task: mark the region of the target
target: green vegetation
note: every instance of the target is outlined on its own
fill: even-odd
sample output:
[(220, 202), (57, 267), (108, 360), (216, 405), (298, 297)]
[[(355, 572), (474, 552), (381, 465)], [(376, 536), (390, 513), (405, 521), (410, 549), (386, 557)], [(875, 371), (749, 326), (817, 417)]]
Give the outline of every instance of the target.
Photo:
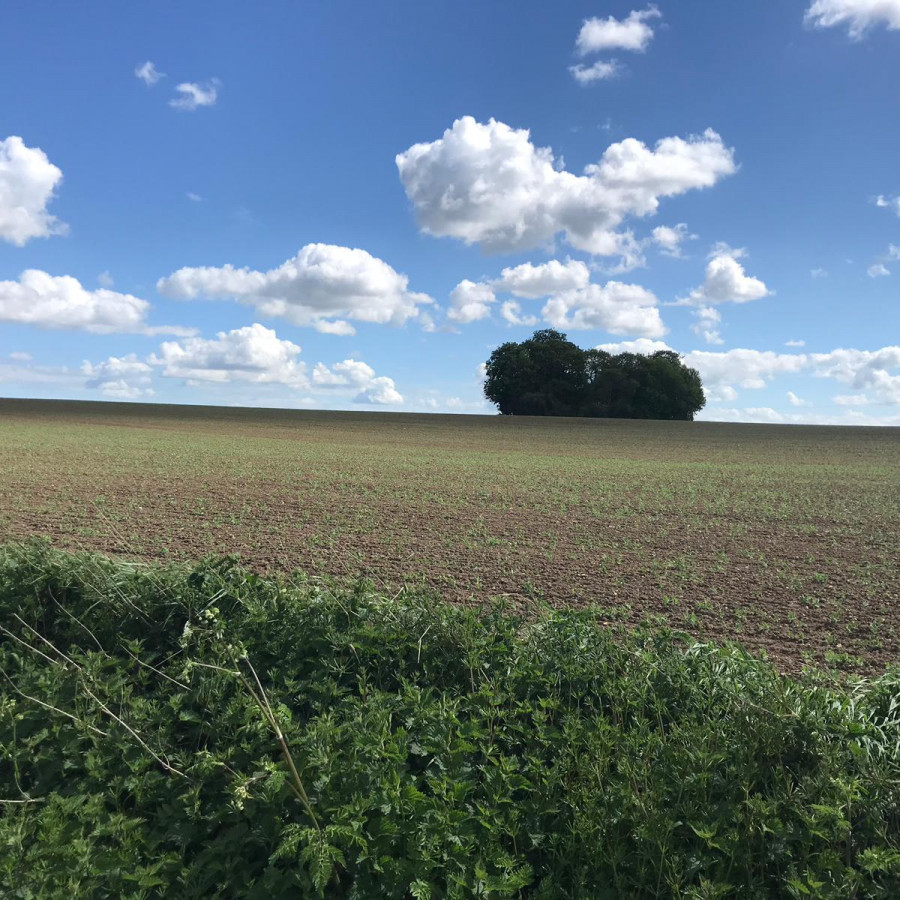
[(550, 416), (579, 416), (626, 419), (691, 420), (704, 405), (705, 400), (699, 373), (683, 363), (676, 352), (664, 350), (647, 355), (632, 353), (611, 354), (599, 349), (583, 350), (567, 339), (564, 333), (545, 328), (521, 343), (506, 342), (493, 351), (486, 365), (485, 395), (503, 415)]
[(409, 589), (387, 597), (364, 581), (342, 584), (301, 578), (263, 579), (225, 559), (194, 567), (149, 567), (33, 546), (0, 550), (0, 816), (0, 895), (11, 898), (424, 897), (897, 897), (900, 883), (900, 675), (833, 683), (820, 676), (793, 681), (735, 647), (716, 648), (668, 631), (609, 629), (593, 611), (553, 611), (536, 606), (526, 622), (497, 607), (478, 613)]

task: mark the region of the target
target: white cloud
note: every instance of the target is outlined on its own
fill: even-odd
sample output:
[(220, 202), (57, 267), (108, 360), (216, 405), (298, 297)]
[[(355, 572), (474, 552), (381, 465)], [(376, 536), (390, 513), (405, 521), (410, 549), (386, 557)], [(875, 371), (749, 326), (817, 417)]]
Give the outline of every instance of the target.
[(199, 203), (203, 201), (203, 197), (197, 193), (191, 192), (187, 192), (186, 197), (193, 202)]
[(850, 349), (837, 349), (827, 353), (812, 354), (810, 358), (814, 368), (814, 373), (819, 377), (828, 377), (850, 386), (857, 391), (865, 391), (874, 402), (889, 404), (900, 404), (900, 374), (892, 374), (892, 371), (900, 369), (900, 346), (889, 346), (873, 351)]
[(895, 260), (900, 260), (900, 246), (889, 244), (888, 249), (888, 258)]
[(473, 400), (466, 400), (457, 396), (446, 397), (435, 391), (430, 391), (424, 396), (413, 400), (410, 404), (412, 408), (423, 408), (434, 411), (448, 411), (456, 413), (466, 412), (471, 413), (478, 413), (486, 411), (491, 407), (484, 398)]
[(651, 355), (656, 352), (660, 351), (673, 350), (668, 344), (662, 341), (640, 338), (635, 340), (609, 343), (605, 343), (597, 345), (596, 349), (615, 355), (622, 353), (627, 353), (647, 355)]
[(618, 76), (622, 69), (616, 60), (604, 61), (600, 60), (589, 66), (578, 64), (570, 67), (569, 71), (578, 82), (583, 85), (588, 85), (601, 80), (609, 80)]
[(169, 106), (182, 111), (193, 111), (201, 107), (213, 106), (216, 102), (218, 95), (219, 80), (215, 78), (203, 83), (195, 83), (187, 82), (179, 84), (175, 88), (179, 95), (169, 101)]
[(833, 397), (833, 402), (838, 405), (845, 406), (854, 406), (867, 405), (872, 401), (864, 394), (859, 394), (855, 395), (839, 395)]
[(83, 376), (75, 369), (65, 366), (50, 366), (37, 364), (30, 357), (26, 360), (18, 359), (12, 363), (5, 363), (0, 360), (0, 384), (33, 384), (63, 386), (77, 389), (83, 385)]
[(788, 391), (786, 395), (788, 400), (792, 406), (801, 407), (806, 405), (806, 401), (798, 396), (792, 391)]
[(487, 318), (491, 313), (491, 307), (497, 298), (489, 284), (477, 283), (464, 278), (454, 289), (450, 295), (451, 305), (448, 311), (448, 318), (460, 324), (465, 324)]
[(900, 416), (870, 416), (858, 410), (848, 410), (838, 415), (830, 415), (812, 414), (808, 412), (798, 413), (783, 413), (770, 407), (747, 407), (742, 409), (717, 407), (707, 407), (699, 413), (697, 418), (704, 421), (720, 421), (775, 424), (804, 424), (854, 426), (900, 426)]
[(881, 208), (887, 208), (892, 209), (900, 217), (900, 196), (892, 197), (888, 198), (882, 195), (878, 195), (874, 201), (875, 205)]
[(805, 22), (810, 26), (823, 28), (846, 25), (851, 39), (860, 40), (869, 29), (881, 24), (890, 30), (900, 29), (900, 0), (814, 0), (805, 13)]
[(225, 383), (239, 381), (261, 384), (266, 383), (281, 384), (296, 388), (308, 388), (304, 363), (298, 359), (302, 349), (291, 341), (279, 339), (275, 331), (258, 323), (226, 332), (219, 332), (214, 340), (194, 337), (179, 341), (164, 342), (149, 361), (154, 365), (161, 367), (163, 375), (193, 382), (210, 382)]
[(689, 233), (688, 226), (684, 223), (680, 223), (674, 226), (659, 226), (653, 229), (651, 236), (652, 242), (656, 244), (664, 255), (678, 258), (682, 257), (682, 243), (686, 240), (696, 239), (696, 235)]
[(827, 277), (829, 272), (823, 268), (814, 268), (810, 270), (810, 276), (815, 279)]
[[(548, 297), (541, 312), (545, 321), (553, 327), (579, 329), (602, 329), (614, 334), (633, 334), (640, 337), (657, 338), (667, 333), (657, 309), (657, 299), (653, 293), (641, 286), (610, 281), (605, 285), (590, 283), (590, 269), (581, 261), (567, 259), (564, 263), (556, 259), (536, 266), (530, 263), (503, 269), (499, 278), (482, 282), (462, 281), (452, 292), (448, 318), (459, 323), (466, 323), (490, 317), (498, 293), (507, 293), (520, 298), (532, 300)], [(521, 303), (509, 300), (501, 304), (501, 316), (510, 325), (534, 325), (539, 320), (532, 314), (523, 314)]]
[(284, 317), (294, 324), (313, 327), (330, 334), (353, 334), (353, 328), (345, 319), (372, 323), (401, 325), (419, 314), (419, 306), (434, 302), (427, 295), (408, 291), (408, 277), (397, 272), (388, 264), (363, 250), (325, 244), (307, 244), (293, 258), (274, 269), (264, 272), (227, 265), (223, 267), (186, 267), (159, 281), (157, 287), (160, 293), (176, 299), (194, 299), (200, 297), (215, 299), (233, 299), (252, 305), (264, 315)]
[(891, 275), (890, 270), (886, 268), (886, 266), (881, 263), (874, 263), (868, 267), (867, 274), (870, 278), (885, 277)]
[[(777, 376), (808, 372), (819, 378), (830, 378), (847, 385), (859, 393), (845, 396), (835, 402), (844, 405), (871, 403), (900, 405), (900, 346), (888, 346), (876, 350), (838, 349), (825, 353), (801, 354), (785, 354), (747, 349), (738, 349), (725, 352), (693, 351), (685, 356), (685, 362), (699, 371), (708, 394), (716, 391), (720, 397), (723, 386), (738, 385), (749, 390), (765, 388)], [(788, 398), (793, 405), (802, 405), (796, 395), (789, 391)]]
[(704, 385), (703, 387), (705, 396), (708, 402), (734, 402), (738, 396), (738, 392), (730, 385)]
[(98, 389), (106, 396), (111, 398), (132, 400), (147, 396), (152, 396), (154, 392), (151, 387), (153, 369), (148, 363), (141, 361), (134, 353), (123, 357), (110, 357), (103, 362), (95, 365), (86, 360), (82, 365), (81, 372), (86, 378), (86, 387)]
[(393, 379), (382, 376), (376, 376), (375, 371), (367, 364), (358, 360), (348, 359), (328, 367), (320, 362), (314, 367), (312, 379), (314, 385), (327, 388), (351, 387), (356, 393), (352, 401), (361, 404), (390, 405), (398, 405), (403, 403), (403, 397), (396, 389)]
[(501, 307), (501, 315), (508, 324), (512, 326), (533, 326), (537, 324), (539, 320), (536, 316), (523, 314), (521, 304), (516, 301), (509, 300), (504, 302)]
[(114, 285), (114, 279), (110, 272), (107, 270), (102, 272), (98, 275), (97, 280), (101, 287), (106, 288), (112, 288)]
[(792, 339), (785, 342), (785, 346), (793, 348), (801, 348), (805, 346), (805, 340), (799, 339)]
[(692, 351), (685, 356), (685, 363), (698, 370), (705, 384), (715, 387), (738, 384), (741, 388), (753, 389), (764, 388), (775, 376), (803, 371), (808, 363), (808, 356), (801, 354), (781, 354), (770, 351), (762, 351), (750, 349), (736, 349), (723, 352), (703, 351)]
[(141, 80), (149, 87), (153, 86), (166, 76), (165, 74), (156, 69), (155, 64), (149, 60), (144, 63), (136, 67), (134, 71), (135, 76)]
[(18, 351), (9, 354), (9, 358), (15, 361), (24, 362), (28, 362), (33, 360), (32, 355), (26, 352)]
[(14, 135), (0, 141), (0, 238), (21, 248), (29, 239), (67, 233), (68, 226), (49, 213), (46, 208), (62, 178), (62, 171), (50, 162), (46, 154), (39, 148), (27, 147), (21, 137)]
[(528, 299), (537, 299), (567, 290), (586, 288), (590, 281), (590, 271), (585, 263), (577, 260), (568, 259), (563, 263), (556, 259), (537, 266), (529, 263), (503, 269), (500, 278), (491, 283), (495, 289), (508, 292), (518, 297)]
[(766, 297), (771, 293), (763, 281), (755, 277), (747, 276), (743, 267), (738, 260), (744, 255), (743, 251), (730, 248), (724, 245), (717, 245), (707, 266), (704, 284), (690, 292), (689, 296), (679, 302), (684, 305), (709, 306), (728, 302), (743, 303)]
[(618, 20), (611, 16), (606, 19), (591, 18), (584, 21), (576, 41), (576, 49), (579, 54), (586, 55), (591, 53), (616, 49), (639, 52), (644, 51), (655, 33), (648, 23), (648, 21), (662, 16), (656, 6), (652, 5), (641, 11), (632, 11), (624, 20)]
[(713, 307), (700, 307), (692, 313), (698, 319), (691, 327), (691, 331), (704, 339), (707, 344), (722, 344), (723, 342), (718, 328), (721, 322), (721, 315), (719, 311)]
[(657, 308), (657, 299), (652, 292), (638, 285), (609, 281), (606, 285), (590, 284), (586, 288), (566, 291), (551, 297), (543, 307), (542, 314), (545, 320), (554, 327), (569, 329), (600, 329), (616, 335), (629, 334), (647, 338), (658, 338), (667, 333)]
[(710, 186), (736, 170), (732, 152), (712, 129), (690, 138), (666, 137), (651, 149), (633, 137), (607, 147), (598, 163), (587, 166), (580, 176), (556, 166), (552, 150), (532, 145), (528, 130), (516, 129), (492, 119), (485, 125), (468, 116), (459, 119), (435, 142), (416, 144), (396, 157), (400, 178), (413, 205), (421, 228), (432, 235), (453, 237), (493, 252), (508, 252), (550, 245), (556, 234), (563, 233), (570, 246), (604, 257), (622, 253), (634, 236), (616, 231), (627, 217), (654, 215), (662, 198)]
[(0, 320), (56, 329), (74, 329), (97, 333), (188, 334), (192, 330), (173, 326), (150, 327), (145, 322), (150, 305), (147, 301), (129, 294), (118, 293), (104, 288), (92, 291), (83, 287), (78, 280), (70, 276), (52, 276), (41, 270), (25, 270), (18, 281), (0, 281)]

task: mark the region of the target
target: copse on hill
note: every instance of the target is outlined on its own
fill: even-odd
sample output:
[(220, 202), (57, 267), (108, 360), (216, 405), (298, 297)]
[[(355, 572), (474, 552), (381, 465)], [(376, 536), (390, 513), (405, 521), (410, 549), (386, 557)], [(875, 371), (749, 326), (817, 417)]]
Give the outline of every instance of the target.
[(486, 365), (485, 395), (503, 415), (534, 415), (689, 420), (705, 405), (700, 373), (684, 364), (676, 352), (666, 350), (647, 355), (632, 353), (611, 354), (599, 349), (584, 350), (568, 340), (566, 335), (553, 329), (537, 330), (531, 338), (520, 343), (508, 342), (494, 350)]

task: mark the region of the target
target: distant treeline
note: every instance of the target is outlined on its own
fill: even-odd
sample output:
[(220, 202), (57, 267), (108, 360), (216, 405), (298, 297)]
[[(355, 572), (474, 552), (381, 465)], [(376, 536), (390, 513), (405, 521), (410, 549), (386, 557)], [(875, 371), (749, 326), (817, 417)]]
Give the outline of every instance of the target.
[(538, 330), (531, 338), (520, 343), (508, 342), (494, 350), (486, 365), (485, 396), (505, 415), (534, 415), (689, 420), (705, 405), (700, 373), (684, 364), (676, 352), (666, 350), (647, 355), (628, 353), (614, 355), (599, 349), (584, 350), (568, 340), (566, 335), (556, 330)]

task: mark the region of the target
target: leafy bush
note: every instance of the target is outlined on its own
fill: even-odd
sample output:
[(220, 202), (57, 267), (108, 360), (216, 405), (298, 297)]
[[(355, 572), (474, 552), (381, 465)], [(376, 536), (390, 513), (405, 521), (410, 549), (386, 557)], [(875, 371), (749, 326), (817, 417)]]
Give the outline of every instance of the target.
[(413, 590), (386, 597), (365, 582), (342, 586), (299, 578), (265, 581), (228, 559), (206, 562), (193, 569), (144, 567), (87, 555), (66, 555), (39, 545), (0, 551), (0, 816), (0, 896), (12, 898), (536, 897), (896, 897), (900, 892), (900, 681), (896, 674), (836, 686), (822, 676), (793, 681), (735, 647), (717, 648), (659, 632), (615, 633), (589, 612), (547, 612), (523, 621), (500, 607), (478, 611), (448, 605)]

